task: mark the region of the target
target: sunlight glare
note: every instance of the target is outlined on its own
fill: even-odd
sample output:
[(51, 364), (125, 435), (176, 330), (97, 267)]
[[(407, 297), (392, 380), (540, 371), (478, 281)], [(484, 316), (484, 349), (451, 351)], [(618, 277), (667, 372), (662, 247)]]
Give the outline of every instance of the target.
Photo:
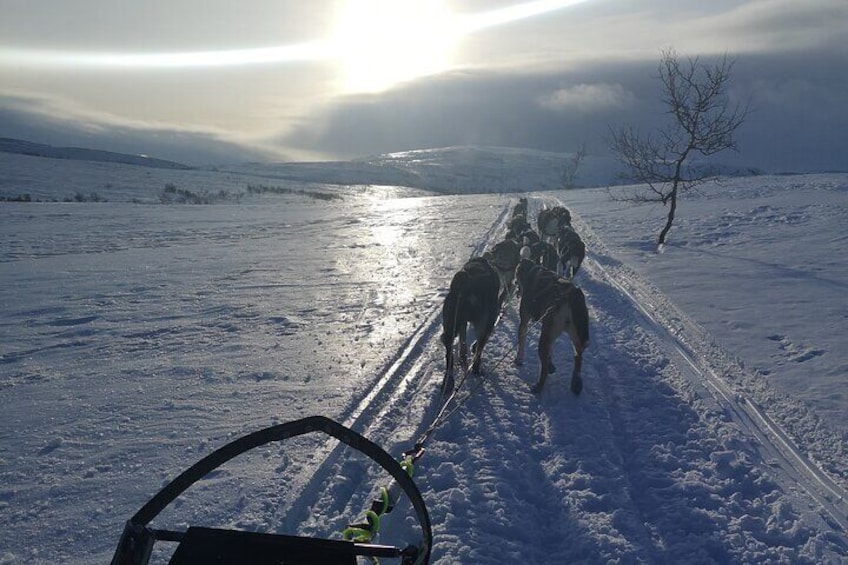
[(150, 68), (159, 68), (218, 67), (318, 60), (326, 57), (326, 48), (319, 41), (285, 46), (262, 48), (214, 51), (145, 53), (71, 52), (62, 51), (10, 49), (0, 47), (0, 63), (7, 62), (11, 64), (33, 66), (83, 67), (96, 68), (100, 67), (133, 69)]
[(413, 0), (348, 0), (340, 12), (331, 37), (331, 49), (342, 67), (344, 91), (349, 92), (378, 92), (404, 81), (444, 71), (450, 67), (453, 53), (459, 39), (459, 31), (456, 18), (441, 0), (424, 2)]
[(405, 81), (442, 72), (451, 68), (454, 55), (463, 36), (495, 27), (539, 16), (583, 3), (589, 0), (534, 0), (474, 14), (459, 15), (452, 12), (444, 0), (346, 0), (339, 11), (329, 38), (296, 44), (259, 48), (179, 52), (132, 53), (26, 49), (0, 45), (0, 66), (146, 69), (151, 68), (198, 68), (323, 61), (335, 62), (341, 68), (343, 89), (346, 93), (379, 92)]
[(535, 0), (475, 14), (462, 18), (461, 33), (466, 34), (539, 16), (587, 2), (589, 0)]

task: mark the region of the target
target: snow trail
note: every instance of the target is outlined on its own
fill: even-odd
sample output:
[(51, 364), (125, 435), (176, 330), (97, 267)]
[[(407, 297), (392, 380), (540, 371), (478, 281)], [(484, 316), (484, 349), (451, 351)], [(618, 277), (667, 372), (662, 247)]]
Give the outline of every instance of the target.
[[(410, 449), (436, 416), (439, 406), (440, 395), (431, 386), (434, 381), (441, 382), (443, 355), (438, 336), (441, 329), (441, 293), (431, 299), (432, 307), (424, 315), (424, 320), (396, 353), (392, 355), (370, 385), (362, 387), (366, 392), (351, 401), (340, 423), (359, 432), (381, 445), (389, 453), (399, 458), (403, 450)], [(288, 507), (283, 531), (300, 531), (308, 535), (320, 535), (328, 529), (326, 518), (319, 509), (345, 502), (345, 507), (331, 521), (331, 528), (341, 531), (348, 522), (356, 521), (369, 505), (369, 498), (363, 498), (362, 494), (374, 496), (374, 486), (385, 486), (373, 474), (363, 475), (353, 484), (346, 477), (340, 484), (332, 482), (322, 487), (329, 477), (343, 477), (348, 470), (350, 449), (334, 440), (329, 440), (316, 449), (314, 460), (322, 461), (312, 473), (312, 478), (299, 495)], [(471, 257), (480, 255), (494, 239), (496, 233), (503, 233), (511, 209), (506, 205), (491, 226), (473, 246)], [(321, 515), (320, 520), (310, 520), (310, 515)]]
[(623, 264), (608, 261), (606, 267), (596, 257), (609, 255), (604, 245), (578, 217), (581, 232), (590, 240), (595, 251), (587, 262), (587, 269), (597, 278), (607, 281), (636, 307), (646, 323), (653, 326), (658, 334), (665, 337), (666, 350), (678, 359), (678, 367), (693, 385), (704, 387), (729, 416), (755, 438), (763, 460), (782, 471), (784, 480), (801, 488), (820, 505), (823, 516), (834, 528), (843, 532), (848, 531), (848, 493), (805, 455), (788, 436), (786, 432), (744, 391), (737, 390), (727, 378), (746, 370), (721, 351), (706, 331), (699, 327), (665, 297)]
[[(590, 248), (590, 257), (576, 282), (586, 292), (592, 318), (592, 337), (584, 366), (584, 393), (572, 396), (562, 370), (552, 376), (540, 396), (529, 392), (538, 372), (538, 360), (531, 354), (520, 369), (511, 364), (517, 332), (517, 298), (509, 304), (484, 355), (484, 376), (471, 378), (469, 385), (479, 390), (432, 434), (416, 475), (434, 523), (433, 563), (576, 562), (758, 562), (795, 563), (835, 562), (847, 552), (838, 491), (821, 496), (823, 477), (811, 470), (786, 471), (803, 459), (787, 454), (776, 464), (773, 458), (785, 452), (762, 428), (764, 420), (735, 414), (746, 406), (719, 385), (718, 368), (680, 345), (704, 337), (687, 324), (670, 325), (649, 313), (673, 305), (651, 288), (650, 301), (633, 298), (638, 282), (604, 266), (612, 262), (602, 244), (577, 217), (574, 222)], [(437, 338), (438, 311), (434, 309), (386, 374), (375, 406), (363, 406), (355, 420), (371, 439), (391, 449), (407, 448), (437, 410), (442, 358)], [(350, 466), (334, 460), (325, 477), (337, 479), (315, 495), (301, 532), (318, 533), (330, 523), (341, 528), (369, 505), (374, 472)], [(411, 520), (393, 516), (383, 530), (386, 537), (406, 535)], [(559, 339), (554, 354), (558, 367), (569, 367), (572, 353), (566, 339)], [(475, 248), (475, 254), (502, 235), (503, 214)], [(823, 517), (825, 535), (809, 528), (800, 517), (812, 513)], [(559, 202), (533, 199), (530, 210)], [(533, 352), (538, 328), (530, 331), (530, 347)], [(403, 378), (394, 377), (394, 371), (406, 371)], [(798, 495), (799, 487), (813, 499)]]

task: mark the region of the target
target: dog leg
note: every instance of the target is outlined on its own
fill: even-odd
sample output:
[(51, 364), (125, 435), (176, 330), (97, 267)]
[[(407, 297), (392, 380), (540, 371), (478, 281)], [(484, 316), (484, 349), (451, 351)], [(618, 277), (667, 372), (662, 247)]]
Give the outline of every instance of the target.
[(582, 366), (582, 356), (587, 343), (582, 342), (577, 333), (576, 329), (570, 328), (568, 332), (572, 342), (574, 353), (574, 359), (572, 377), (570, 385), (570, 388), (573, 394), (578, 395), (581, 393), (583, 385), (581, 374)]
[(455, 382), (452, 367), (450, 370), (446, 371), (444, 376), (441, 387), (441, 393), (443, 398), (449, 396), (453, 391), (455, 387)]
[(449, 395), (452, 391), (454, 387), (454, 356), (453, 352), (455, 337), (447, 330), (441, 335), (441, 340), (445, 348), (445, 371), (441, 387), (441, 391), (443, 396)]
[(483, 343), (479, 339), (474, 341), (471, 348), (472, 353), (472, 357), (471, 370), (475, 375), (479, 375), (480, 373), (481, 360), (482, 356)]
[(490, 319), (487, 321), (482, 333), (477, 338), (474, 345), (474, 354), (472, 368), (474, 374), (479, 375), (481, 371), (482, 353), (485, 346), (493, 333), (495, 324), (497, 320), (497, 314), (492, 312)]
[(583, 385), (581, 374), (582, 360), (582, 352), (577, 352), (575, 349), (574, 367), (570, 387), (571, 390), (574, 395), (578, 395), (581, 393)]
[(473, 353), (472, 360), (471, 370), (475, 375), (479, 375), (481, 371), (482, 355), (482, 351), (483, 347), (479, 342), (475, 342), (473, 349)]
[(467, 330), (467, 325), (463, 323), (459, 328), (459, 352), (460, 362), (463, 372), (468, 372), (468, 361)]
[[(553, 360), (553, 353), (554, 343), (562, 331), (561, 327), (555, 324), (556, 317), (555, 315), (552, 319), (543, 324), (543, 332), (546, 332), (551, 336), (548, 338), (550, 343), (549, 348), (548, 355), (547, 374), (553, 374), (556, 370)], [(540, 345), (541, 343), (541, 336), (540, 338)]]
[(520, 319), (518, 331), (518, 341), (516, 357), (515, 356), (514, 364), (518, 366), (523, 364), (526, 337), (528, 329), (529, 318), (526, 314), (520, 313)]
[(551, 364), (551, 359), (553, 344), (555, 337), (552, 326), (549, 320), (544, 320), (539, 338), (538, 354), (540, 365), (540, 370), (538, 382), (531, 390), (535, 393), (539, 393), (543, 388), (549, 372), (549, 368)]
[(472, 354), (471, 371), (473, 373), (476, 375), (480, 375), (480, 369), (483, 345), (483, 344), (479, 338), (472, 343), (471, 350)]

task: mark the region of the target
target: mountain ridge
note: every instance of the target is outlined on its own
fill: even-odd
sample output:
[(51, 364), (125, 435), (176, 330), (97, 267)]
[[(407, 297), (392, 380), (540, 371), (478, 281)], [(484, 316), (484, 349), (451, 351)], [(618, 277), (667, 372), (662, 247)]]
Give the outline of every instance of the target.
[(153, 158), (143, 155), (137, 155), (79, 147), (63, 147), (11, 138), (0, 138), (0, 152), (13, 153), (46, 158), (118, 163), (166, 169), (189, 170), (195, 168), (184, 164), (169, 160)]
[[(11, 138), (0, 138), (0, 152), (67, 160), (116, 163), (170, 170), (202, 170), (250, 175), (275, 181), (340, 185), (371, 185), (402, 186), (446, 194), (468, 194), (505, 193), (599, 187), (628, 184), (623, 165), (610, 156), (557, 153), (535, 149), (493, 146), (461, 145), (407, 150), (374, 155), (348, 160), (327, 161), (255, 162), (198, 168), (167, 160), (138, 155), (75, 147), (60, 147)], [(758, 169), (705, 163), (718, 176), (738, 177), (766, 174)]]

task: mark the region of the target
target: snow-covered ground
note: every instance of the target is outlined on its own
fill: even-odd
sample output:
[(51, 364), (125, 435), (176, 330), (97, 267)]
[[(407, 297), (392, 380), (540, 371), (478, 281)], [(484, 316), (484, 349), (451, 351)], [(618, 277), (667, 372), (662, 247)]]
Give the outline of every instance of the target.
[[(168, 171), (0, 154), (0, 196), (62, 199), (94, 192), (109, 202), (0, 202), (0, 517), (0, 563), (105, 563), (110, 559), (124, 523), (157, 490), (205, 454), (250, 431), (316, 413), (332, 417), (398, 455), (421, 435), (439, 410), (443, 354), (439, 340), (441, 303), (451, 276), (469, 258), (501, 239), (517, 195), (427, 196), (420, 190), (374, 185), (337, 186), (234, 171)], [(467, 381), (470, 398), (431, 435), (415, 474), (434, 523), (433, 563), (841, 563), (848, 560), (848, 459), (846, 455), (848, 264), (845, 257), (848, 174), (736, 178), (685, 200), (664, 254), (652, 248), (663, 210), (630, 207), (608, 200), (605, 188), (529, 193), (532, 217), (546, 203), (570, 206), (590, 252), (576, 281), (585, 291), (592, 319), (581, 397), (568, 391), (569, 346), (562, 338), (555, 353), (559, 368), (539, 396), (530, 392), (539, 364), (530, 354), (521, 368), (512, 365), (517, 319), (515, 301), (509, 304), (484, 355), (484, 376)], [(157, 526), (179, 529), (189, 524), (336, 537), (347, 522), (358, 521), (386, 476), (334, 442), (312, 435), (248, 453), (199, 483), (155, 521)], [(157, 204), (166, 184), (191, 191), (244, 196), (205, 206)], [(407, 504), (386, 518), (381, 541), (401, 544), (417, 530)], [(527, 188), (546, 187), (527, 169)], [(248, 184), (283, 189), (247, 194)], [(167, 562), (168, 544), (160, 544), (156, 562)]]

